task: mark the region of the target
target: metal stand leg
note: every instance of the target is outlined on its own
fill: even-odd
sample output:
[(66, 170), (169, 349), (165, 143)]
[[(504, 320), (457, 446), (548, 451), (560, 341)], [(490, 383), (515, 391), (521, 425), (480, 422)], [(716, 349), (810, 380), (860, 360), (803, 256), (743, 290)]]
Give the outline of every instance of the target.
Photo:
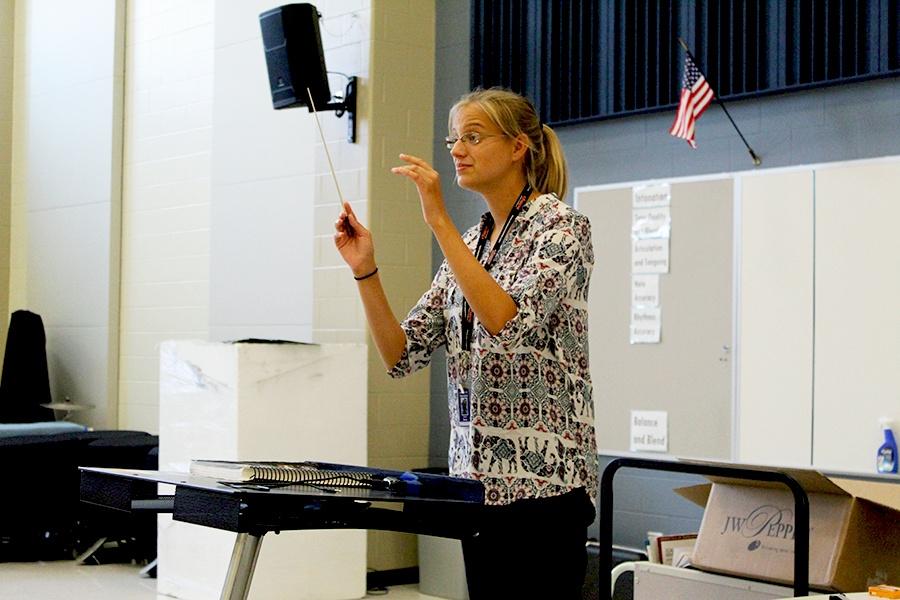
[(247, 600), (249, 589), (260, 549), (262, 535), (257, 536), (247, 533), (239, 533), (236, 539), (222, 592), (219, 600)]

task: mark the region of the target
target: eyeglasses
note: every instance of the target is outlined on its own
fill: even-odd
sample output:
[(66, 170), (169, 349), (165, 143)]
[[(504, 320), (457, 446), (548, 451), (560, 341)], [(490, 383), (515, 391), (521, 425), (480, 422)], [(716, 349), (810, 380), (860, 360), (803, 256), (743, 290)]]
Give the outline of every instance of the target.
[(468, 132), (455, 137), (450, 136), (445, 138), (445, 143), (448, 150), (452, 150), (456, 143), (460, 141), (467, 146), (476, 146), (484, 139), (492, 137), (504, 137), (504, 134), (481, 134), (477, 132)]

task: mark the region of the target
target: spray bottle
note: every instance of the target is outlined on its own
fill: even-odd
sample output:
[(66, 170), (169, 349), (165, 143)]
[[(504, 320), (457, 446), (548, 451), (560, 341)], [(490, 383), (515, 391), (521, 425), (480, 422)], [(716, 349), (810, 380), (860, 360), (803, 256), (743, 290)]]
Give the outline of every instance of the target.
[(878, 473), (898, 473), (898, 451), (897, 444), (892, 429), (892, 421), (889, 419), (881, 418), (880, 424), (884, 434), (884, 443), (878, 448), (876, 463)]

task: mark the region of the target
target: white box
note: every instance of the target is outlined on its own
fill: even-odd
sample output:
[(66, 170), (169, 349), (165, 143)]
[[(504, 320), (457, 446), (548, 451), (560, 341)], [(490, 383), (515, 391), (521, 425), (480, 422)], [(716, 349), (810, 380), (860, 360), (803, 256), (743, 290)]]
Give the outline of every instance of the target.
[[(160, 347), (160, 471), (187, 471), (191, 459), (317, 461), (365, 465), (367, 460), (367, 356), (365, 344), (216, 343), (197, 341), (168, 341)], [(366, 532), (357, 530), (331, 530), (327, 531), (289, 531), (264, 536), (249, 596), (250, 600), (280, 599), (286, 597), (322, 600), (338, 600), (364, 597), (366, 584)], [(168, 515), (159, 518), (157, 592), (188, 600), (218, 599), (220, 595), (235, 538), (233, 533), (173, 521)]]
[(744, 579), (645, 562), (634, 562), (633, 600), (768, 600), (792, 596), (792, 588)]

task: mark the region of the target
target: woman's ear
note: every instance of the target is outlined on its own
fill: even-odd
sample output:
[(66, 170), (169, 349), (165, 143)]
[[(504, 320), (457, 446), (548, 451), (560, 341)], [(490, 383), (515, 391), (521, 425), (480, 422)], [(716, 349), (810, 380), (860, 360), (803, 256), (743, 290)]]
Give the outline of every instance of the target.
[(527, 152), (529, 148), (527, 137), (524, 133), (521, 133), (514, 138), (513, 157), (514, 161), (522, 160)]

